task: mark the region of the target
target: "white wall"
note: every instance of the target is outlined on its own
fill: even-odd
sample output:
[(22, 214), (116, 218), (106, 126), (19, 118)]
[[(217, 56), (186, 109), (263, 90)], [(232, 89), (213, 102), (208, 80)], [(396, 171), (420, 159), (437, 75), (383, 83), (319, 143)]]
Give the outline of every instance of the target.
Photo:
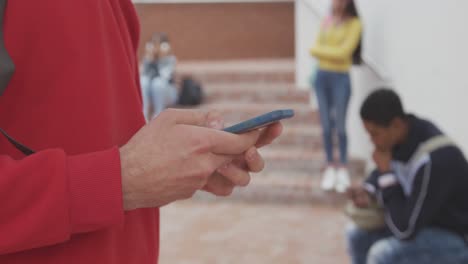
[(306, 0), (297, 0), (295, 6), (295, 22), (296, 26), (295, 30), (296, 42), (295, 40), (296, 50), (295, 49), (296, 57), (296, 77), (297, 85), (304, 89), (309, 86), (309, 79), (312, 68), (315, 68), (316, 61), (311, 58), (309, 54), (309, 50), (313, 42), (315, 37), (318, 33), (318, 26), (321, 20), (321, 17), (327, 13), (327, 0), (322, 1), (318, 0), (314, 1)]
[[(383, 17), (372, 20), (381, 20), (385, 23), (386, 43), (382, 49), (380, 61), (386, 67), (394, 82), (396, 88), (401, 95), (408, 110), (431, 119), (463, 146), (464, 151), (468, 152), (468, 121), (463, 120), (468, 112), (468, 62), (468, 15), (468, 1), (458, 0), (427, 0), (409, 1), (397, 0), (389, 1), (361, 0), (363, 8), (374, 2), (379, 2), (383, 5), (370, 7), (368, 13), (380, 13)], [(377, 41), (377, 37), (373, 35), (369, 42)], [(376, 10), (387, 9), (388, 14)]]
[[(432, 120), (457, 141), (468, 154), (468, 118), (464, 119), (468, 112), (468, 1), (464, 0), (391, 0), (356, 0), (364, 25), (364, 56), (385, 79), (380, 78), (367, 67), (353, 70), (353, 96), (349, 114), (348, 128), (350, 135), (350, 153), (355, 156), (364, 157), (370, 148), (367, 138), (362, 135), (363, 131), (358, 118), (358, 108), (366, 94), (379, 84), (391, 83), (401, 95), (407, 110)], [(308, 48), (313, 41), (305, 32), (310, 29), (314, 35), (318, 24), (305, 16), (305, 10), (296, 10), (297, 32), (296, 40), (298, 49)], [(297, 82), (300, 87), (305, 85), (306, 73), (310, 68), (310, 57), (302, 51), (297, 51)], [(298, 2), (307, 1), (320, 4), (319, 0), (297, 0)]]

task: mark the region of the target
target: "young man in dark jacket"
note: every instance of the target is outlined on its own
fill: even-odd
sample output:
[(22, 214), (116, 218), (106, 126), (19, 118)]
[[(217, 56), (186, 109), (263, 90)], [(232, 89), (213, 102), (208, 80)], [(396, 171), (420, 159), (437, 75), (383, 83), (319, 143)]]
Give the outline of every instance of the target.
[(375, 198), (384, 209), (385, 215), (385, 226), (376, 230), (366, 230), (355, 227), (350, 228), (348, 235), (349, 251), (354, 264), (369, 263), (375, 264), (432, 263), (468, 263), (468, 247), (466, 243), (468, 232), (468, 164), (461, 150), (453, 144), (446, 144), (427, 152), (421, 151), (421, 146), (437, 137), (441, 139), (443, 134), (433, 123), (404, 112), (400, 99), (396, 93), (387, 89), (380, 89), (369, 95), (361, 107), (361, 117), (375, 147), (373, 155), (377, 168), (361, 187), (349, 189), (348, 194), (356, 206), (364, 208), (368, 206), (371, 198)]

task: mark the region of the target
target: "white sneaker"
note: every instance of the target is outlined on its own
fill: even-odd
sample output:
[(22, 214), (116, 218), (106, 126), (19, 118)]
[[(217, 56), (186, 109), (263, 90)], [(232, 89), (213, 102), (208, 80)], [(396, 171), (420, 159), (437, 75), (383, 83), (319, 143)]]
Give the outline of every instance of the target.
[(321, 188), (326, 191), (330, 191), (331, 190), (335, 187), (336, 181), (336, 169), (330, 166), (326, 168), (322, 175)]
[(344, 193), (350, 185), (350, 176), (348, 170), (344, 168), (339, 168), (341, 169), (338, 169), (336, 176), (335, 188), (336, 192), (340, 193)]

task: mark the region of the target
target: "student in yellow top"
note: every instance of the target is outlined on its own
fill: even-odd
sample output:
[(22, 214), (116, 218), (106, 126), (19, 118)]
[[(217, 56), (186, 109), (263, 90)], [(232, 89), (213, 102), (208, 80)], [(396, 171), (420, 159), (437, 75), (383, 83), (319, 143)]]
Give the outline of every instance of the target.
[[(314, 84), (319, 107), (320, 116), (323, 132), (324, 144), (327, 160), (327, 166), (323, 174), (321, 187), (325, 190), (330, 190), (334, 189), (338, 192), (344, 192), (350, 184), (349, 173), (347, 167), (348, 162), (347, 151), (346, 118), (348, 105), (351, 94), (351, 86), (349, 72), (350, 67), (354, 63), (360, 63), (360, 45), (362, 28), (355, 5), (353, 0), (333, 0), (331, 15), (325, 18), (322, 23), (320, 31), (315, 44), (310, 51), (311, 55), (318, 59), (319, 63), (319, 67)], [(340, 156), (339, 162), (335, 161), (333, 155), (333, 136), (335, 131), (338, 136)]]

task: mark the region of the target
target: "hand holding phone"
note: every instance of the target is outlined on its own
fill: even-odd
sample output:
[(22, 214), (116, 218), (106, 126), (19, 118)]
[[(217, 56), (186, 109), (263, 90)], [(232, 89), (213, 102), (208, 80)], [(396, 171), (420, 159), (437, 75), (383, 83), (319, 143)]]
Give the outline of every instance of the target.
[(285, 109), (281, 110), (276, 110), (253, 118), (239, 123), (235, 125), (228, 127), (222, 130), (224, 131), (236, 134), (240, 134), (267, 126), (270, 124), (277, 122), (283, 119), (290, 118), (294, 116), (294, 110), (290, 109)]

